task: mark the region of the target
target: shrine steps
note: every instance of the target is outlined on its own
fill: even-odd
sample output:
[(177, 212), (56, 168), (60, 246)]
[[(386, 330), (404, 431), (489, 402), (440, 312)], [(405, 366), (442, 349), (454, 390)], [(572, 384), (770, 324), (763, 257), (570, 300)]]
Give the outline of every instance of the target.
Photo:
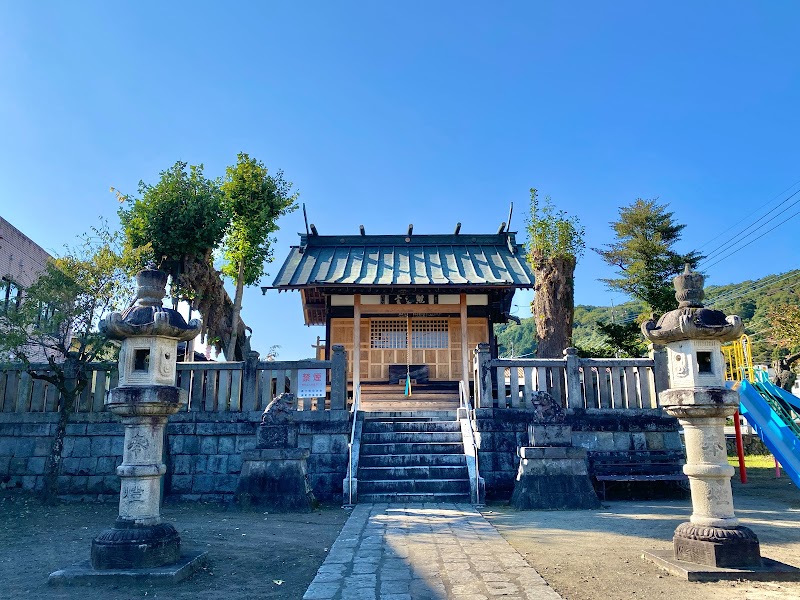
[(443, 412), (438, 416), (389, 416), (366, 413), (361, 437), (358, 476), (358, 502), (470, 502), (470, 485), (460, 426), (453, 412)]

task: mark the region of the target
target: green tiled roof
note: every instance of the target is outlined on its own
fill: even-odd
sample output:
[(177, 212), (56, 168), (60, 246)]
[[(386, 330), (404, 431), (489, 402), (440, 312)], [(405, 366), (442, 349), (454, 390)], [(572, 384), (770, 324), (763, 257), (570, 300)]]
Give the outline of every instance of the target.
[(286, 289), (377, 286), (424, 287), (468, 287), (473, 286), (527, 288), (533, 287), (534, 276), (526, 260), (523, 246), (516, 244), (513, 232), (496, 234), (471, 235), (467, 234), (435, 235), (333, 236), (301, 235), (301, 245), (293, 247), (273, 283), (273, 288)]

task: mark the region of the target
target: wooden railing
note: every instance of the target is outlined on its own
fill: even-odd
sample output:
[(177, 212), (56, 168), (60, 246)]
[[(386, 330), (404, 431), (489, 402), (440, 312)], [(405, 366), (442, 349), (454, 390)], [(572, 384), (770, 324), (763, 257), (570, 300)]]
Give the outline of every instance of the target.
[[(21, 364), (0, 364), (0, 411), (24, 413), (31, 412), (53, 412), (58, 410), (61, 395), (53, 383), (32, 377)], [(117, 385), (118, 375), (116, 363), (93, 363), (88, 368), (88, 384), (83, 390), (75, 405), (75, 412), (100, 412), (104, 410), (104, 401), (107, 391)], [(47, 364), (31, 365), (38, 371), (45, 372), (50, 368)]]
[[(239, 412), (262, 411), (276, 395), (291, 391), (295, 397), (297, 410), (344, 410), (346, 406), (346, 359), (343, 346), (334, 345), (331, 360), (279, 361), (258, 361), (258, 353), (253, 352), (244, 362), (202, 362), (177, 364), (177, 385), (186, 391), (189, 399), (186, 411), (223, 412)], [(0, 365), (0, 412), (52, 412), (58, 409), (59, 393), (54, 385), (31, 376), (22, 365)], [(104, 402), (107, 392), (118, 385), (117, 363), (97, 363), (89, 366), (89, 381), (75, 405), (75, 412), (100, 412), (105, 410)], [(326, 373), (326, 393), (318, 398), (298, 398), (298, 376), (301, 369), (324, 369)], [(46, 370), (46, 365), (41, 365), (42, 370)]]
[(573, 348), (566, 349), (564, 359), (491, 359), (488, 344), (480, 344), (474, 355), (476, 408), (532, 408), (533, 391), (546, 391), (566, 408), (577, 409), (658, 409), (657, 393), (668, 387), (665, 355), (660, 347), (654, 347), (650, 358), (630, 359), (579, 358)]

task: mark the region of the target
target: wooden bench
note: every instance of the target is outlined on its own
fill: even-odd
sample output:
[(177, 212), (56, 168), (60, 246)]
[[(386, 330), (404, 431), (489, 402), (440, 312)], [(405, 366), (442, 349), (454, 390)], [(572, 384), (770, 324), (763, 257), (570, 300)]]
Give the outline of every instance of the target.
[(689, 478), (681, 471), (685, 462), (683, 453), (679, 451), (657, 450), (641, 451), (589, 452), (589, 472), (599, 485), (603, 501), (606, 499), (607, 485), (615, 483), (658, 482), (662, 481), (686, 484)]

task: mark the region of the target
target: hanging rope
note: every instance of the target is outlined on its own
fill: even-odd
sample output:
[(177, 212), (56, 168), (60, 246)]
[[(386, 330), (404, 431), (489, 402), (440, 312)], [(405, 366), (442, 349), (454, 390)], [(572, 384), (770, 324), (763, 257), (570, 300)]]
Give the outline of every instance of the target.
[(404, 395), (408, 397), (412, 395), (410, 371), (411, 351), (412, 342), (413, 336), (411, 318), (407, 317), (407, 337), (406, 341), (407, 345), (407, 371)]

